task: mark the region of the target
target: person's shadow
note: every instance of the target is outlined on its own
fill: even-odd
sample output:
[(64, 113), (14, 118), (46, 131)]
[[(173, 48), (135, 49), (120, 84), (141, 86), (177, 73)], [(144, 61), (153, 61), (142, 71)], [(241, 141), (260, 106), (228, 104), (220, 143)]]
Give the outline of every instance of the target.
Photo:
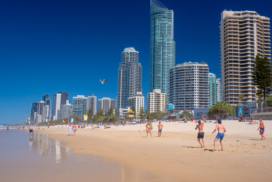
[(201, 148), (201, 147), (189, 146), (183, 146), (181, 147), (192, 148)]
[(215, 151), (212, 149), (204, 149), (204, 151), (213, 152)]

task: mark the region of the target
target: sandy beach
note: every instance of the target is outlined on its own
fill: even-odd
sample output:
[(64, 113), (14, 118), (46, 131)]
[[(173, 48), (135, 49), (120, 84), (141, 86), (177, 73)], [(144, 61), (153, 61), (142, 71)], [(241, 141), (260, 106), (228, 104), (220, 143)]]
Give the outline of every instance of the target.
[(264, 121), (266, 131), (265, 132), (266, 140), (262, 141), (258, 131), (257, 132), (258, 125), (248, 125), (248, 123), (240, 123), (236, 121), (222, 121), (227, 130), (224, 140), (224, 152), (220, 151), (220, 145), (218, 141), (217, 146), (218, 151), (213, 152), (213, 142), (216, 134), (211, 135), (215, 127), (215, 123), (206, 123), (204, 127), (205, 135), (205, 148), (201, 148), (197, 140), (197, 131), (195, 131), (196, 123), (177, 123), (179, 122), (167, 123), (163, 122), (164, 127), (162, 137), (157, 137), (157, 123), (153, 123), (152, 138), (146, 136), (145, 128), (145, 124), (130, 125), (122, 126), (111, 126), (110, 130), (103, 127), (97, 129), (92, 129), (86, 128), (77, 130), (76, 136), (68, 136), (68, 131), (67, 126), (56, 126), (39, 130), (35, 129), (35, 132), (48, 135), (52, 138), (65, 142), (67, 146), (73, 148), (73, 152), (80, 154), (99, 156), (108, 160), (131, 166), (159, 176), (166, 176), (174, 180), (181, 181), (214, 181), (218, 180), (223, 181), (271, 181), (272, 179), (272, 121)]

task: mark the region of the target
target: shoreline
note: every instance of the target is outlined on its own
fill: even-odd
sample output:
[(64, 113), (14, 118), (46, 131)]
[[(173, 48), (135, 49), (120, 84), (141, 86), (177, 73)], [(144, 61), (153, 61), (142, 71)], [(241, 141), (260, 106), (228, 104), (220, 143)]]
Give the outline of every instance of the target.
[[(99, 156), (107, 160), (120, 163), (138, 168), (156, 175), (164, 175), (174, 180), (185, 181), (214, 181), (219, 179), (222, 181), (228, 181), (233, 180), (235, 175), (235, 181), (253, 181), (260, 180), (269, 182), (272, 176), (270, 172), (272, 169), (272, 145), (271, 147), (272, 139), (269, 135), (266, 140), (261, 141), (259, 135), (255, 131), (255, 135), (251, 135), (241, 132), (241, 136), (227, 131), (224, 141), (224, 152), (219, 151), (211, 152), (215, 135), (209, 133), (210, 128), (216, 127), (214, 124), (205, 124), (206, 129), (205, 140), (206, 148), (201, 148), (196, 139), (197, 131), (185, 131), (179, 132), (175, 131), (177, 124), (184, 125), (183, 130), (186, 130), (185, 126), (195, 126), (195, 124), (163, 123), (164, 130), (161, 138), (157, 137), (157, 130), (155, 126), (153, 133), (154, 137), (146, 137), (146, 132), (141, 127), (145, 125), (137, 125), (121, 126), (109, 129), (78, 129), (76, 136), (67, 136), (69, 131), (65, 128), (58, 128), (54, 127), (41, 130), (37, 133), (50, 135), (49, 137), (65, 142), (69, 147), (73, 148), (73, 152), (78, 154)], [(166, 127), (170, 128), (171, 124), (174, 131), (167, 131)], [(217, 149), (220, 149), (220, 145), (217, 141)], [(266, 128), (271, 128), (269, 123)], [(240, 123), (235, 124), (239, 127)]]

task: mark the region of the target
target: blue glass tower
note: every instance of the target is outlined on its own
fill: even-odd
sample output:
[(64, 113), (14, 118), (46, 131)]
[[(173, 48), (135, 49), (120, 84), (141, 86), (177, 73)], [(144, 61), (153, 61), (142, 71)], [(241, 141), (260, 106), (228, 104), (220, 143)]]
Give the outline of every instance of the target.
[(174, 29), (174, 11), (167, 8), (157, 0), (150, 0), (150, 4), (151, 8), (150, 12), (151, 14), (151, 31), (150, 54), (150, 93), (155, 89), (161, 89), (161, 93), (168, 93), (169, 85), (169, 69), (175, 66), (175, 52)]

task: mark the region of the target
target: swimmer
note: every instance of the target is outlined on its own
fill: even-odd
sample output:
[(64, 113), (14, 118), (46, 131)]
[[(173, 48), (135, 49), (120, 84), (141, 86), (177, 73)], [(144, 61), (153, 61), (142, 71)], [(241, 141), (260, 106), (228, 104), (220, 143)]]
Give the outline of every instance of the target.
[(214, 150), (212, 151), (216, 151), (216, 143), (218, 139), (220, 139), (221, 149), (222, 152), (223, 150), (223, 143), (222, 143), (224, 136), (224, 132), (225, 134), (226, 130), (223, 124), (222, 123), (221, 119), (218, 119), (218, 124), (217, 124), (215, 129), (212, 133), (212, 134), (218, 130), (218, 133), (214, 141)]

